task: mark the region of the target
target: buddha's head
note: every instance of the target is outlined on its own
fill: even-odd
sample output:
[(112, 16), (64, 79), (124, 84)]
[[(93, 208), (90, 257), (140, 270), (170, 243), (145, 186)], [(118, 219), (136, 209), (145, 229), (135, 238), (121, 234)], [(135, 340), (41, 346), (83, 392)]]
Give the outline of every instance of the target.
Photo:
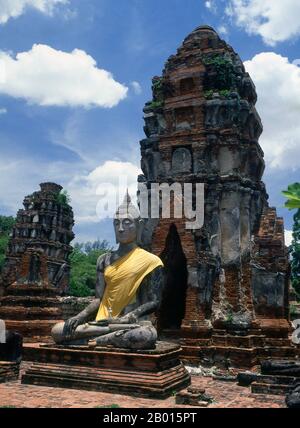
[(122, 203), (117, 210), (113, 221), (116, 239), (116, 242), (122, 244), (127, 244), (139, 241), (140, 232), (142, 224), (141, 225), (142, 221), (138, 209), (132, 204), (131, 199), (127, 190), (127, 192)]

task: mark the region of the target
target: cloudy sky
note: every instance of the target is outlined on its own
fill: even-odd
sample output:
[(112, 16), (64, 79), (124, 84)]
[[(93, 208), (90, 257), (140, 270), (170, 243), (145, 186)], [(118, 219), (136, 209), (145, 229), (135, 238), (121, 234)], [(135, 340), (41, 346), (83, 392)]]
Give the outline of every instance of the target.
[(185, 37), (196, 27), (203, 24), (212, 25), (239, 53), (256, 85), (259, 98), (257, 107), (264, 124), (264, 133), (260, 141), (265, 154), (267, 166), (264, 178), (270, 197), (270, 204), (277, 207), (279, 214), (284, 216), (287, 232), (292, 229), (292, 214), (283, 208), (284, 201), (280, 192), (290, 183), (299, 181), (300, 135), (300, 0), (94, 0), (0, 0), (0, 214), (14, 215), (21, 206), (24, 196), (38, 190), (40, 182), (52, 180), (61, 184), (70, 192), (76, 218), (76, 239), (80, 241), (98, 238), (112, 240), (111, 220), (99, 220), (99, 199), (108, 189), (107, 183), (117, 184), (118, 177), (127, 175), (129, 187), (134, 191), (140, 166), (139, 140), (144, 137), (142, 114), (143, 104), (151, 98), (151, 77), (159, 75), (168, 56), (174, 53)]

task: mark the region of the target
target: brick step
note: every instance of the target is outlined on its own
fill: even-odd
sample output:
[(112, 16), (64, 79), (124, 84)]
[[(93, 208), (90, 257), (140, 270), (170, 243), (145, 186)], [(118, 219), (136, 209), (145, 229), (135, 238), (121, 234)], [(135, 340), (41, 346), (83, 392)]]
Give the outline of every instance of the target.
[(186, 326), (182, 326), (181, 329), (165, 329), (159, 333), (164, 337), (173, 339), (184, 338), (192, 339), (205, 338), (210, 338), (211, 334), (212, 328), (210, 328), (205, 325), (206, 326), (199, 326), (191, 328)]
[(0, 299), (0, 307), (5, 306), (9, 306), (38, 307), (43, 308), (46, 307), (59, 307), (60, 303), (58, 299), (54, 297), (32, 296), (6, 296), (1, 298)]
[(13, 285), (14, 286), (9, 286), (6, 291), (6, 295), (21, 296), (39, 296), (50, 297), (54, 297), (58, 295), (58, 293), (56, 289), (52, 287), (36, 287), (28, 285), (21, 286), (17, 286)]
[(256, 372), (252, 372), (248, 371), (246, 372), (242, 372), (238, 373), (237, 377), (238, 383), (241, 386), (248, 387), (251, 385), (255, 382), (260, 384), (273, 385), (271, 384), (280, 385), (293, 385), (296, 379), (297, 378), (293, 376), (269, 375), (263, 375)]
[(283, 358), (294, 358), (297, 354), (298, 352), (296, 347), (290, 346), (273, 347), (269, 346), (266, 346), (262, 348), (257, 348), (257, 354), (260, 359)]
[(0, 318), (7, 320), (53, 320), (62, 318), (62, 310), (59, 308), (43, 308), (33, 307), (29, 308), (8, 306), (0, 306)]
[(253, 335), (249, 336), (241, 336), (225, 335), (221, 335), (213, 334), (212, 339), (212, 345), (215, 346), (225, 346), (243, 348), (252, 348), (256, 346), (264, 346), (264, 341), (265, 337), (263, 336), (257, 336)]
[(48, 343), (53, 340), (51, 340), (51, 331), (54, 325), (61, 320), (30, 320), (26, 321), (6, 320), (5, 322), (7, 330), (15, 331), (19, 333), (23, 336), (23, 342), (26, 343), (30, 342), (31, 343)]
[(8, 382), (12, 381), (17, 380), (19, 376), (20, 364), (15, 362), (6, 362), (0, 361), (0, 383)]
[(146, 373), (132, 372), (126, 372), (92, 368), (90, 369), (86, 367), (75, 368), (70, 366), (62, 365), (53, 366), (49, 365), (36, 365), (28, 370), (22, 377), (22, 384), (29, 384), (45, 386), (69, 388), (82, 389), (94, 391), (100, 391), (137, 395), (145, 397), (165, 398), (175, 392), (190, 384), (190, 379), (183, 365), (165, 371), (160, 373), (151, 373), (149, 377)]
[(287, 347), (291, 346), (292, 343), (290, 339), (288, 338), (265, 338), (265, 344), (266, 346), (277, 347)]
[(189, 346), (193, 347), (193, 346), (197, 347), (208, 346), (211, 344), (211, 339), (190, 339), (182, 338), (184, 339), (180, 339), (179, 342), (181, 346)]
[[(33, 335), (29, 337), (23, 337), (23, 344), (25, 344), (25, 346), (28, 344), (36, 343), (41, 344), (49, 344), (53, 343), (53, 339), (50, 335), (50, 332), (49, 335)], [(23, 346), (24, 353), (26, 353), (25, 349)], [(25, 360), (26, 360), (26, 358), (22, 358)], [(51, 333), (51, 327), (49, 330), (50, 330)]]
[(254, 382), (260, 383), (263, 384), (287, 385), (292, 386), (297, 379), (296, 377), (292, 376), (271, 375), (266, 375), (258, 374), (253, 376)]
[(181, 345), (182, 350), (181, 355), (181, 356), (186, 357), (195, 357), (199, 359), (199, 355), (200, 349), (198, 346), (191, 346)]
[(266, 384), (257, 382), (255, 382), (251, 384), (251, 392), (254, 393), (259, 394), (280, 395), (285, 395), (289, 393), (292, 389), (293, 388), (289, 385), (288, 385)]
[(210, 346), (206, 347), (199, 348), (199, 359), (203, 362), (221, 367), (228, 367), (230, 366), (235, 367), (246, 368), (250, 368), (257, 364), (257, 355), (256, 348), (245, 348), (222, 346)]
[(230, 330), (222, 329), (218, 328), (214, 328), (213, 333), (217, 335), (234, 336), (246, 337), (249, 336), (263, 336), (262, 330), (260, 329), (254, 329), (250, 328), (243, 331), (244, 332), (239, 331), (239, 334), (236, 334)]
[(289, 334), (291, 330), (291, 326), (288, 320), (284, 319), (258, 319), (259, 325), (261, 329), (263, 334), (267, 337), (272, 338), (288, 338)]
[[(27, 370), (26, 375), (37, 373), (40, 375), (44, 374), (56, 376), (60, 376), (61, 372), (64, 371), (66, 377), (80, 377), (82, 374), (86, 380), (97, 380), (104, 381), (105, 379), (118, 380), (127, 379), (128, 375), (132, 377), (131, 382), (134, 385), (138, 386), (142, 380), (151, 382), (153, 378), (153, 372), (140, 372), (132, 370), (127, 370), (123, 372), (110, 369), (93, 367), (93, 368), (82, 366), (76, 366), (57, 364), (47, 364), (35, 363)], [(172, 377), (177, 376), (178, 371), (179, 372), (185, 371), (182, 365), (160, 372), (160, 380), (168, 383), (172, 382)]]

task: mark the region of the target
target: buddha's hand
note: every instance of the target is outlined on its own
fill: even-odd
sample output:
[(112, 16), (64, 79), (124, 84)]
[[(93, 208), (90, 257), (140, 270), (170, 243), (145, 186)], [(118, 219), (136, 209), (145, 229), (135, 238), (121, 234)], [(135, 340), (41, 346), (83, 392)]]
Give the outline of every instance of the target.
[(138, 322), (138, 319), (136, 315), (132, 314), (130, 314), (130, 313), (120, 318), (120, 323), (123, 324), (134, 324)]
[(64, 328), (63, 330), (63, 334), (66, 338), (70, 338), (76, 330), (76, 329), (79, 325), (83, 324), (83, 321), (78, 317), (73, 317), (71, 318), (65, 322)]
[(127, 314), (127, 315), (120, 317), (109, 318), (106, 320), (104, 320), (108, 322), (108, 324), (134, 324), (137, 322), (137, 318), (135, 315), (131, 314)]

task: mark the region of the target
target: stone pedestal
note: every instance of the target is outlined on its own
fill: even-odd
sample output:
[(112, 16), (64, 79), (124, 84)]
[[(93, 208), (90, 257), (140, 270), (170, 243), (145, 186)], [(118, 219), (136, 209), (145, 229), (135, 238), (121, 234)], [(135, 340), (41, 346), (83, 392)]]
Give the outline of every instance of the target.
[(98, 347), (94, 349), (84, 346), (71, 346), (65, 347), (57, 345), (26, 346), (26, 355), (28, 360), (33, 361), (32, 365), (22, 377), (22, 383), (53, 387), (59, 387), (135, 395), (140, 397), (165, 398), (176, 392), (181, 390), (190, 384), (190, 376), (179, 359), (181, 348), (176, 345), (165, 342), (158, 342), (155, 350), (141, 351), (133, 351), (122, 349)]

